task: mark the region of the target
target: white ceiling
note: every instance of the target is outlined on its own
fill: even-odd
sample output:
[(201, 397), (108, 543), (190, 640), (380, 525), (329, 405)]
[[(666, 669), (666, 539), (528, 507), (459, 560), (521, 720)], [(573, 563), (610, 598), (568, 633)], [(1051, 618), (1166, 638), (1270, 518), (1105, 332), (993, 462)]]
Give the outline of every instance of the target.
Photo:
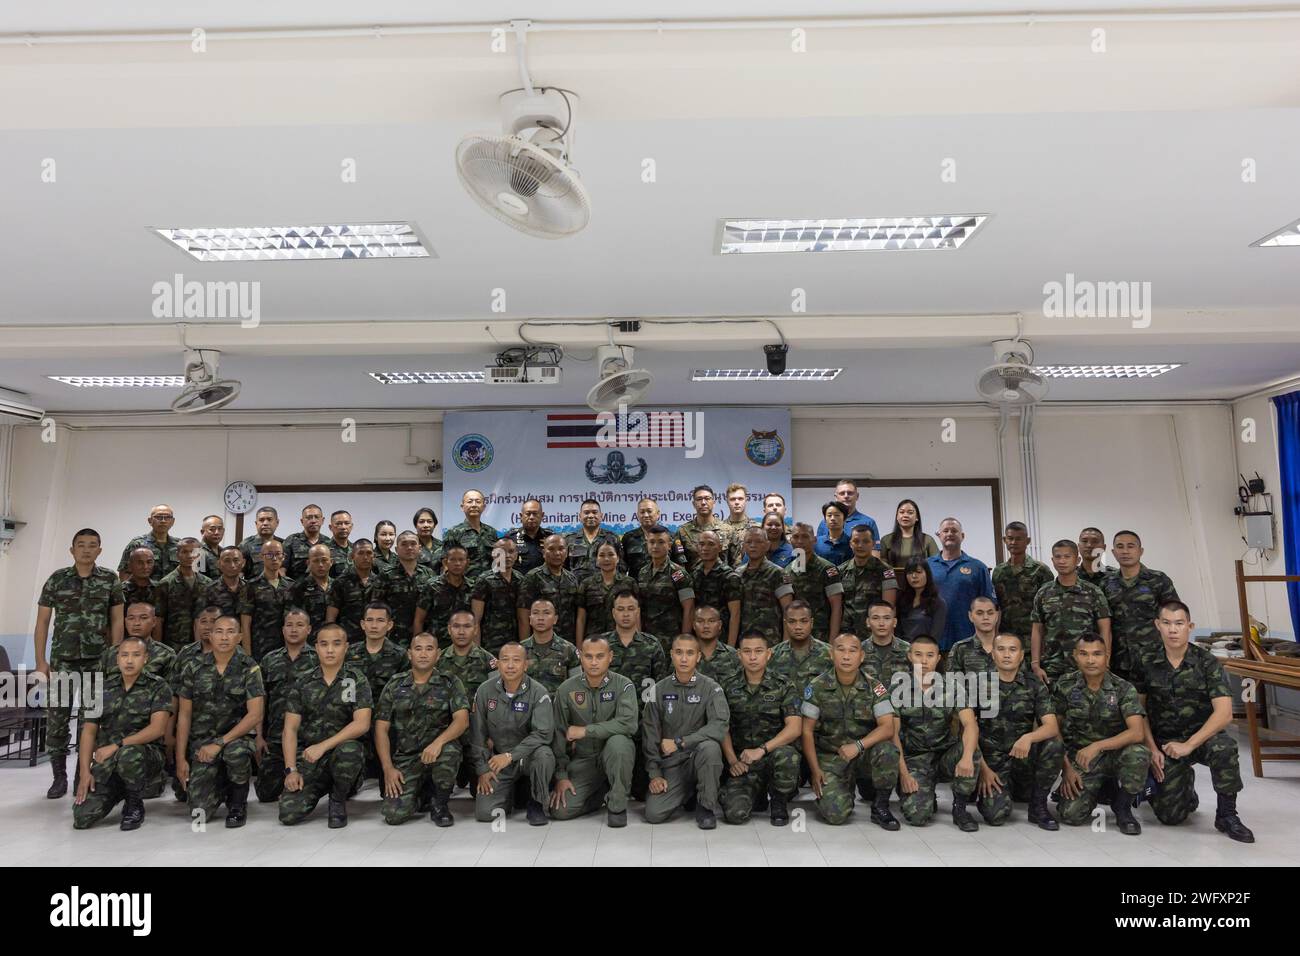
[[(411, 322), (411, 341), (358, 339), (345, 353), (296, 358), (254, 334), (224, 337), (222, 371), (245, 382), (239, 409), (580, 403), (593, 371), (571, 354), (559, 389), (381, 388), (363, 374), (372, 369), (481, 367), (493, 346), (438, 337), (424, 322), (625, 316), (777, 316), (791, 344), (791, 366), (843, 365), (851, 370), (832, 385), (759, 386), (687, 385), (694, 329), (672, 344), (649, 338), (637, 361), (659, 375), (658, 402), (971, 402), (974, 376), (993, 359), (988, 343), (1014, 327), (977, 318), (1023, 312), (1041, 363), (1189, 362), (1155, 382), (1057, 382), (1053, 400), (1229, 399), (1300, 371), (1300, 249), (1251, 249), (1249, 243), (1300, 217), (1300, 87), (1294, 68), (1300, 19), (1215, 23), (1108, 23), (1108, 53), (1092, 54), (1087, 23), (824, 30), (796, 57), (779, 31), (541, 34), (529, 42), (536, 76), (582, 94), (575, 159), (594, 201), (592, 226), (571, 240), (541, 242), (505, 228), (477, 209), (457, 183), (451, 153), (462, 134), (494, 126), (493, 95), (517, 82), (510, 59), (484, 55), (482, 36), (215, 43), (204, 60), (173, 44), (0, 45), (0, 256), (7, 265), (0, 307), (0, 386), (28, 391), (39, 405), (63, 410), (162, 409), (172, 397), (154, 390), (81, 392), (43, 379), (44, 374), (179, 373), (179, 337), (151, 312), (153, 283), (171, 278), (260, 281), (263, 325), (297, 325), (303, 353), (328, 322)], [(501, 4), (225, 3), (212, 12), (196, 4), (9, 4), (0, 7), (0, 33), (217, 29), (498, 20), (528, 12)], [(992, 214), (982, 233), (955, 253), (720, 257), (712, 252), (720, 216), (890, 216), (941, 212)], [(414, 219), (438, 254), (427, 260), (202, 264), (185, 257), (146, 226)], [(1041, 318), (1044, 282), (1078, 279), (1150, 282), (1155, 316), (1149, 331), (1121, 323)], [(547, 20), (784, 16), (789, 3), (600, 4), (547, 3)], [(1002, 12), (1004, 5), (979, 3), (818, 3), (799, 16)], [(758, 366), (768, 329), (736, 325), (731, 345), (709, 338), (708, 366)], [(87, 347), (101, 326), (157, 326), (131, 355)], [(19, 350), (23, 329), (92, 326)], [(1036, 3), (1041, 12), (1114, 8), (1116, 3)], [(808, 315), (790, 315), (793, 288), (805, 289)], [(1152, 11), (1240, 4), (1142, 3)], [(930, 320), (937, 315), (977, 316), (964, 328)], [(340, 182), (343, 159), (356, 159), (358, 182)], [(957, 160), (957, 183), (940, 181), (943, 159)], [(57, 183), (39, 181), (44, 159), (57, 161)], [(655, 159), (657, 182), (640, 182), (643, 159)], [(507, 313), (490, 311), (495, 288), (506, 289)], [(1257, 181), (1242, 183), (1241, 162), (1254, 160)]]

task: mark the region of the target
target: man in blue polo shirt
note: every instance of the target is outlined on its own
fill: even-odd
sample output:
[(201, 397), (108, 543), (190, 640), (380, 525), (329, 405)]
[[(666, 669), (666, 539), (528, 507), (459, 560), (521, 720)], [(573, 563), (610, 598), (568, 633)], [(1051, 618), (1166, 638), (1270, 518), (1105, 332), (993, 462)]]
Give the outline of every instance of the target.
[[(872, 539), (875, 544), (873, 555), (879, 558), (879, 549), (881, 538), (876, 522), (872, 517), (857, 510), (856, 506), (859, 499), (859, 494), (855, 481), (843, 479), (837, 483), (835, 494), (837, 500), (844, 505), (848, 513), (844, 525), (844, 533), (849, 536), (857, 525), (865, 525), (872, 530)], [(825, 536), (828, 530), (827, 522), (823, 519), (816, 530), (819, 538)]]
[(947, 606), (947, 620), (943, 635), (932, 635), (939, 639), (941, 651), (946, 652), (957, 642), (971, 636), (975, 631), (968, 615), (971, 603), (977, 597), (986, 597), (995, 600), (989, 570), (983, 562), (966, 554), (961, 548), (965, 536), (960, 521), (950, 516), (940, 523), (937, 535), (941, 548), (941, 553), (928, 559), (934, 582)]

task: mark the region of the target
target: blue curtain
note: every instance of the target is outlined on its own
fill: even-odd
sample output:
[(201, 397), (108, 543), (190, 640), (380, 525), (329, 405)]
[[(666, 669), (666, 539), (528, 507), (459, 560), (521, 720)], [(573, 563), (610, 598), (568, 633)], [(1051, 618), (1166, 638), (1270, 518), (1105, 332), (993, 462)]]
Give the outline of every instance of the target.
[[(1273, 397), (1278, 419), (1278, 447), (1281, 481), (1280, 493), (1285, 555), (1285, 570), (1287, 575), (1300, 575), (1300, 391)], [(1294, 634), (1300, 637), (1300, 582), (1287, 582), (1287, 588)]]

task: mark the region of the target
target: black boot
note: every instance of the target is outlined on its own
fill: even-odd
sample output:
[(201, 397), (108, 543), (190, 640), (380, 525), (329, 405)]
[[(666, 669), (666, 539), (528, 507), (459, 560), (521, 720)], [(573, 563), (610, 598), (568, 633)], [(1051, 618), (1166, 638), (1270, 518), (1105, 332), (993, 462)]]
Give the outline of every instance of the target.
[(454, 825), (454, 819), (447, 805), (450, 797), (450, 790), (444, 790), (435, 786), (432, 789), (432, 802), (430, 812), (430, 819), (439, 827), (450, 827)]
[(68, 791), (68, 783), (66, 771), (66, 756), (51, 757), (51, 767), (53, 774), (53, 781), (46, 794), (46, 799), (57, 799), (66, 795)]
[(347, 795), (350, 788), (350, 784), (339, 786), (336, 782), (329, 795), (328, 812), (328, 827), (332, 829), (346, 827), (348, 822), (347, 815)]
[(143, 800), (139, 791), (127, 790), (125, 797), (120, 829), (124, 831), (136, 830), (142, 825), (145, 813)]
[(627, 815), (626, 810), (620, 811), (607, 810), (607, 825), (611, 828), (624, 828), (627, 824)]
[(527, 820), (530, 826), (543, 826), (548, 824), (549, 820), (545, 808), (543, 804), (533, 799), (529, 799), (526, 808), (526, 812)]
[(873, 799), (870, 817), (871, 821), (888, 831), (896, 831), (900, 829), (900, 823), (892, 814), (890, 810), (890, 793), (887, 789), (876, 793)]
[(1121, 833), (1125, 835), (1139, 835), (1141, 831), (1141, 825), (1133, 815), (1133, 808), (1135, 804), (1135, 796), (1121, 790), (1110, 805), (1116, 817), (1117, 825)]
[(1040, 828), (1049, 831), (1059, 831), (1059, 823), (1052, 815), (1047, 806), (1048, 788), (1036, 786), (1032, 789), (1028, 806), (1028, 821), (1035, 824)]
[(1245, 843), (1254, 843), (1255, 839), (1252, 831), (1244, 825), (1237, 814), (1236, 803), (1236, 794), (1217, 794), (1217, 807), (1215, 821), (1216, 829), (1227, 834), (1233, 840)]
[(770, 821), (773, 826), (784, 826), (788, 824), (789, 820), (789, 816), (785, 796), (774, 793), (770, 795), (769, 807), (770, 811)]
[(695, 812), (695, 816), (698, 828), (704, 830), (715, 830), (717, 825), (715, 813), (701, 803), (697, 803)]
[(978, 832), (979, 824), (970, 814), (967, 809), (968, 800), (966, 796), (953, 792), (952, 814), (953, 822), (962, 832)]
[(228, 799), (228, 810), (225, 822), (225, 828), (239, 828), (244, 826), (246, 822), (247, 802), (250, 783), (246, 781), (241, 784), (231, 784)]

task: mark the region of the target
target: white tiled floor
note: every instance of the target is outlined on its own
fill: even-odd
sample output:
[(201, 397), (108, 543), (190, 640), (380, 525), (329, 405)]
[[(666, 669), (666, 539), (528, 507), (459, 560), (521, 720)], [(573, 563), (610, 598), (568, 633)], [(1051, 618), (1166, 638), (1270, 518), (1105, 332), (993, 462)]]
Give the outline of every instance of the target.
[(423, 817), (396, 828), (382, 823), (377, 786), (371, 781), (352, 804), (347, 829), (328, 830), (322, 805), (309, 821), (294, 828), (279, 826), (273, 807), (250, 803), (250, 823), (242, 830), (226, 831), (219, 820), (204, 833), (192, 832), (185, 808), (167, 797), (148, 801), (145, 827), (128, 835), (117, 830), (118, 812), (89, 832), (72, 830), (70, 800), (46, 801), (49, 768), (0, 767), (0, 857), (8, 866), (39, 865), (402, 866), (406, 865), (675, 866), (963, 866), (1069, 865), (1123, 867), (1199, 865), (1296, 865), (1300, 860), (1300, 765), (1278, 762), (1265, 765), (1266, 778), (1249, 777), (1249, 756), (1242, 752), (1246, 788), (1238, 803), (1244, 819), (1257, 835), (1256, 845), (1238, 845), (1213, 829), (1214, 796), (1204, 767), (1196, 772), (1202, 807), (1186, 825), (1163, 828), (1144, 805), (1139, 811), (1144, 833), (1136, 838), (1119, 835), (1110, 816), (1106, 833), (1071, 827), (1050, 834), (1028, 824), (1020, 804), (1012, 824), (964, 835), (951, 825), (946, 787), (941, 787), (940, 812), (929, 826), (888, 833), (871, 824), (861, 803), (850, 825), (831, 828), (818, 820), (806, 791), (793, 804), (802, 813), (801, 827), (772, 828), (763, 813), (745, 827), (722, 824), (710, 834), (699, 831), (687, 815), (655, 828), (643, 823), (639, 803), (632, 806), (626, 830), (604, 828), (602, 814), (540, 828), (528, 827), (521, 814), (510, 818), (503, 833), (473, 821), (470, 800), (461, 791), (452, 804), (458, 823), (451, 829), (438, 829)]

